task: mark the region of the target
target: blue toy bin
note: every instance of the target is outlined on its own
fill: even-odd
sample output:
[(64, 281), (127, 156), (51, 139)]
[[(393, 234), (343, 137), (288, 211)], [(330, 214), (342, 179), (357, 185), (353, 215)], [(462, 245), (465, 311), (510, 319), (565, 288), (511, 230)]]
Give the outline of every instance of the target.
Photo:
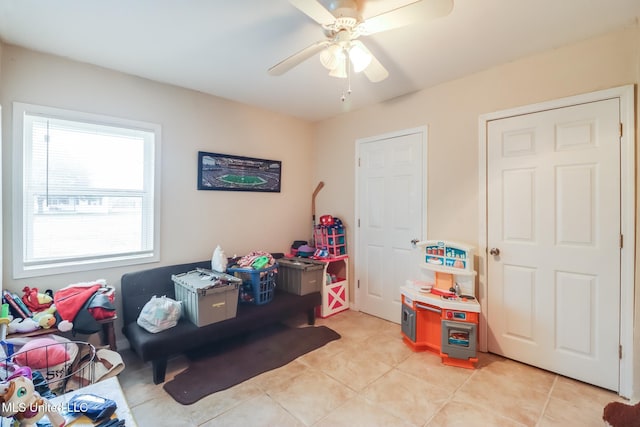
[(261, 305), (271, 302), (273, 299), (275, 291), (277, 271), (278, 264), (277, 263), (269, 267), (261, 269), (245, 268), (228, 268), (226, 272), (242, 279), (243, 282), (239, 290), (239, 302)]

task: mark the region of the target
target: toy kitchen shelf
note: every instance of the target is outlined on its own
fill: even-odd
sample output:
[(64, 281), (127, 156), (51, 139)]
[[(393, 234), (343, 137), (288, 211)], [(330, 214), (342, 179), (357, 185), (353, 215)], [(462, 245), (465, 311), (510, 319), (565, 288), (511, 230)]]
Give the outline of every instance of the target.
[(458, 243), (443, 241), (431, 240), (429, 241), (416, 242), (416, 246), (424, 248), (424, 260), (420, 266), (429, 270), (457, 275), (467, 275), (472, 276), (476, 275), (474, 268), (473, 247)]
[(441, 290), (447, 292), (452, 288), (458, 288), (461, 294), (475, 296), (475, 277), (476, 273), (474, 269), (474, 251), (473, 247), (465, 244), (453, 242), (437, 240), (428, 240), (415, 243), (416, 247), (422, 248), (422, 261), (419, 266), (426, 271), (426, 282), (433, 284), (434, 292)]

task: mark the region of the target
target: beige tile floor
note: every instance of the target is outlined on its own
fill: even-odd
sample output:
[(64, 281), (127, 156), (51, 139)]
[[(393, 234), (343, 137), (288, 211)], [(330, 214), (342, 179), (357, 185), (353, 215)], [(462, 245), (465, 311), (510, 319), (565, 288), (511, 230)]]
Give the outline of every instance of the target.
[[(135, 418), (140, 426), (312, 426), (316, 427), (335, 426), (483, 426), (603, 426), (602, 409), (608, 402), (621, 399), (614, 393), (494, 355), (481, 353), (477, 369), (472, 370), (442, 365), (439, 357), (427, 352), (414, 353), (402, 342), (398, 325), (359, 312), (345, 311), (327, 319), (318, 319), (317, 325), (326, 325), (341, 334), (342, 338), (303, 356), (283, 367), (263, 374), (227, 390), (206, 397), (192, 405), (184, 406), (176, 402), (158, 385), (152, 384), (150, 364), (143, 364), (130, 350), (122, 352), (127, 367), (119, 378)], [(184, 357), (169, 360), (167, 382), (188, 365)], [(304, 326), (304, 317), (291, 319), (290, 324)]]

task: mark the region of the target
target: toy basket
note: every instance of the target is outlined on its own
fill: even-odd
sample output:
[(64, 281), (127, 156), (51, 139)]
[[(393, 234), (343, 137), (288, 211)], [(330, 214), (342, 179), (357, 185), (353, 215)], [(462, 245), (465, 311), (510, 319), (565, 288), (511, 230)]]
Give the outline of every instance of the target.
[(76, 341), (56, 341), (55, 343), (33, 347), (18, 346), (11, 343), (4, 343), (10, 355), (0, 362), (0, 380), (4, 381), (13, 375), (20, 367), (29, 367), (32, 372), (32, 380), (36, 389), (41, 395), (46, 396), (49, 392), (56, 396), (75, 390), (93, 383), (95, 376), (95, 367), (94, 360), (96, 356), (96, 349), (91, 343)]
[(272, 266), (263, 269), (241, 268), (228, 268), (227, 272), (234, 275), (242, 280), (243, 282), (239, 290), (239, 302), (244, 303), (249, 303), (257, 305), (262, 305), (271, 302), (274, 296), (276, 283), (277, 269), (277, 263)]

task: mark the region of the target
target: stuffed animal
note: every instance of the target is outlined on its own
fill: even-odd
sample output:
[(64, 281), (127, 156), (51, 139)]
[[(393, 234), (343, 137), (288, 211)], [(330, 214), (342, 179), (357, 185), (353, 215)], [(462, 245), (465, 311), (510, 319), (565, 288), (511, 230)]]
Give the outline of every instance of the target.
[(56, 320), (56, 316), (55, 318), (56, 309), (55, 305), (51, 304), (48, 308), (34, 313), (32, 317), (34, 321), (38, 323), (40, 327), (44, 329), (48, 329), (56, 325)]
[(24, 427), (35, 426), (37, 422), (46, 415), (51, 423), (54, 427), (61, 427), (65, 425), (65, 421), (52, 404), (35, 390), (31, 377), (31, 369), (22, 367), (6, 380), (0, 383), (0, 415), (3, 417), (13, 417), (18, 422), (20, 427)]
[(8, 334), (19, 333), (25, 333), (34, 331), (40, 328), (39, 324), (31, 318), (24, 319), (18, 318), (14, 318), (9, 324), (7, 330)]
[(73, 323), (69, 321), (63, 320), (58, 316), (56, 316), (57, 310), (55, 304), (51, 304), (50, 307), (34, 314), (32, 318), (39, 324), (41, 328), (48, 329), (56, 325), (59, 331), (64, 332), (70, 331), (73, 327)]
[(23, 290), (24, 295), (21, 298), (25, 305), (33, 312), (42, 311), (50, 307), (53, 303), (53, 298), (49, 295), (45, 293), (40, 293), (38, 288), (34, 288), (24, 287)]
[(32, 318), (40, 327), (44, 329), (48, 329), (52, 327), (56, 324), (56, 320), (54, 315), (45, 311), (39, 312), (34, 314)]

